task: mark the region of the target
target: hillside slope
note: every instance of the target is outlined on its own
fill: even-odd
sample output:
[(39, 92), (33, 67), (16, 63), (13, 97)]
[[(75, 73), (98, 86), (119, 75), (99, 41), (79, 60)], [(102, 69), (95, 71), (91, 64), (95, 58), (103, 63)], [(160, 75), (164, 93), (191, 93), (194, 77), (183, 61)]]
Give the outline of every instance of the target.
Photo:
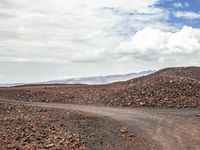
[(161, 69), (161, 70), (156, 72), (155, 74), (154, 72), (154, 75), (171, 76), (177, 76), (182, 77), (191, 78), (195, 79), (200, 80), (200, 67), (177, 67), (175, 68), (171, 68)]
[(151, 107), (163, 107), (167, 108), (171, 107), (175, 108), (192, 107), (200, 107), (200, 82), (199, 78), (200, 74), (200, 67), (188, 67), (186, 68), (169, 68), (161, 70), (153, 74), (147, 76), (134, 79), (126, 81), (103, 85), (39, 85), (25, 86), (9, 88), (1, 89), (0, 92), (0, 97), (25, 101), (31, 101), (54, 102), (64, 103), (83, 104), (88, 104), (108, 106), (115, 106), (142, 107), (146, 106)]

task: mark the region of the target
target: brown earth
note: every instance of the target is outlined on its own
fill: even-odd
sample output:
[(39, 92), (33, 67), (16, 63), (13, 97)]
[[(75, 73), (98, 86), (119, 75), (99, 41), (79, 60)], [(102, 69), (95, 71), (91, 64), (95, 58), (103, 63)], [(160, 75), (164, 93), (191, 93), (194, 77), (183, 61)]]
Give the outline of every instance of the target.
[(120, 121), (113, 120), (112, 118), (100, 116), (95, 114), (88, 113), (75, 110), (60, 108), (48, 108), (44, 107), (28, 106), (16, 104), (8, 104), (0, 103), (0, 150), (34, 150), (38, 149), (61, 150), (124, 150), (133, 149), (137, 150), (154, 149), (159, 149), (159, 146), (154, 143), (148, 141), (138, 134), (134, 133), (130, 128), (127, 132), (123, 132), (119, 130), (124, 129), (124, 124)]
[(0, 88), (0, 150), (10, 149), (11, 150), (41, 149), (82, 150), (86, 149), (91, 150), (147, 150), (151, 149), (178, 150), (200, 150), (200, 82), (200, 68), (196, 67), (188, 67), (186, 68), (167, 68), (150, 75), (132, 80), (103, 85), (28, 85), (6, 88)]
[[(15, 140), (17, 135), (18, 142), (24, 141), (24, 146), (33, 146), (34, 143), (39, 143), (42, 148), (46, 145), (48, 146), (53, 144), (52, 150), (59, 146), (72, 146), (71, 149), (80, 149), (84, 146), (84, 148), (94, 150), (99, 149), (140, 150), (144, 149), (145, 150), (153, 149), (157, 150), (161, 149), (166, 150), (200, 150), (200, 109), (189, 108), (179, 109), (137, 108), (130, 108), (132, 109), (124, 108), (102, 107), (87, 105), (78, 105), (51, 103), (29, 102), (2, 100), (0, 100), (0, 103), (13, 104), (4, 106), (1, 113), (1, 121), (0, 121), (2, 129), (0, 133), (4, 135), (2, 140), (4, 145), (9, 147), (11, 142), (14, 146), (18, 145)], [(72, 141), (68, 137), (69, 131), (72, 135), (76, 134)], [(66, 141), (60, 145), (60, 141), (66, 137)], [(69, 149), (68, 147), (62, 147), (59, 149)], [(82, 146), (82, 147), (73, 148), (74, 146)], [(26, 106), (18, 106), (22, 104)], [(38, 142), (38, 136), (40, 137)]]
[(188, 107), (192, 108), (196, 107), (200, 107), (200, 67), (183, 67), (179, 68), (171, 68), (163, 69), (153, 74), (143, 77), (138, 78), (123, 82), (119, 82), (110, 84), (102, 85), (28, 85), (9, 88), (0, 88), (0, 97), (6, 99), (13, 99), (21, 101), (27, 101), (55, 103), (85, 104), (90, 104), (102, 106), (112, 106), (141, 107), (145, 107), (176, 108), (183, 108)]
[(195, 79), (200, 80), (200, 67), (178, 67), (174, 68), (170, 68), (162, 69), (154, 74), (158, 75), (175, 76), (184, 77), (191, 78)]

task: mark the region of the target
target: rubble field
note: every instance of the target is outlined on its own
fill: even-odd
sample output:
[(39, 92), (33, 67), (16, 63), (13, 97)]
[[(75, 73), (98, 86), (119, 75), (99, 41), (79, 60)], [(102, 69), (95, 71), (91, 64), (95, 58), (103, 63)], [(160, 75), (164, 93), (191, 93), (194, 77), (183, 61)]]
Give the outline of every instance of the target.
[[(164, 149), (169, 146), (172, 149), (186, 149), (189, 147), (196, 149), (199, 147), (199, 117), (200, 97), (200, 67), (188, 67), (186, 68), (169, 68), (161, 70), (150, 75), (126, 81), (103, 85), (63, 85), (59, 84), (49, 85), (27, 85), (4, 88), (0, 88), (0, 99), (2, 100), (0, 104), (0, 150), (34, 150), (38, 149), (61, 150), (121, 150), (132, 149), (136, 150), (157, 149)], [(79, 104), (70, 107), (89, 105), (85, 107), (95, 110), (99, 109), (98, 113), (93, 113), (93, 111), (81, 111), (77, 109), (72, 109), (56, 108), (54, 103), (69, 104)], [(38, 104), (36, 102), (45, 102), (46, 106), (52, 106), (49, 108), (39, 105), (27, 106), (24, 102), (34, 102), (31, 104)], [(146, 109), (126, 109), (117, 107), (146, 107)], [(187, 109), (158, 109), (160, 108), (189, 108)], [(16, 99), (15, 104), (10, 103)], [(109, 107), (96, 107), (98, 106), (111, 106)]]
[(56, 103), (84, 104), (97, 105), (101, 106), (124, 107), (149, 107), (172, 108), (184, 108), (188, 107), (192, 108), (200, 106), (200, 67), (183, 67), (181, 68), (171, 68), (163, 69), (150, 75), (138, 78), (123, 82), (119, 82), (110, 84), (102, 85), (66, 85), (62, 84), (46, 85), (27, 85), (0, 89), (0, 97), (6, 99), (25, 101)]
[(123, 123), (115, 121), (110, 118), (106, 117), (95, 116), (94, 114), (84, 113), (77, 111), (71, 111), (63, 109), (59, 109), (40, 107), (35, 107), (20, 105), (2, 104), (0, 102), (0, 150), (34, 150), (38, 149), (61, 150), (100, 150), (104, 149), (107, 150), (111, 150), (132, 149), (133, 147), (137, 150), (144, 149), (147, 147), (152, 150), (151, 144), (141, 137), (135, 134), (123, 126)]

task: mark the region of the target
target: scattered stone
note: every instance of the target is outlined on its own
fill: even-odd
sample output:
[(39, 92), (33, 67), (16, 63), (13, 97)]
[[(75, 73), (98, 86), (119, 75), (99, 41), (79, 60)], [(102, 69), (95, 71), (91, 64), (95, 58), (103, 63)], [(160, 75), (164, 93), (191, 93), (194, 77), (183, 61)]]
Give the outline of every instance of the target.
[(133, 103), (134, 102), (130, 101), (127, 103), (127, 106), (131, 106)]
[(46, 145), (45, 144), (45, 148), (50, 148), (55, 146), (53, 143), (52, 144)]
[(145, 106), (145, 102), (140, 102), (139, 105), (141, 106)]
[(131, 134), (129, 134), (128, 137), (129, 140), (133, 140), (135, 137), (135, 135)]
[(128, 129), (124, 127), (120, 129), (120, 132), (123, 133), (127, 133), (128, 131)]

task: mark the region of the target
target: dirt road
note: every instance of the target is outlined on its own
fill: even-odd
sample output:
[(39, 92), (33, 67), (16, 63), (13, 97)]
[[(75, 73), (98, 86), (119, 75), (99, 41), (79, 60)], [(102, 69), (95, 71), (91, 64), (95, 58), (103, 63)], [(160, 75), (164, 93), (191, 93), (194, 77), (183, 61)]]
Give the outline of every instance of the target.
[(57, 108), (77, 110), (89, 113), (92, 113), (101, 116), (107, 116), (119, 121), (123, 121), (124, 125), (128, 128), (141, 135), (146, 139), (150, 141), (159, 143), (165, 150), (200, 150), (200, 109), (196, 108), (197, 109), (168, 109), (146, 108), (130, 108), (132, 109), (124, 108), (117, 108), (101, 107), (85, 105), (60, 104), (50, 103), (26, 102), (22, 102), (7, 100), (0, 100), (0, 103), (21, 104), (31, 106), (48, 107), (53, 108)]

